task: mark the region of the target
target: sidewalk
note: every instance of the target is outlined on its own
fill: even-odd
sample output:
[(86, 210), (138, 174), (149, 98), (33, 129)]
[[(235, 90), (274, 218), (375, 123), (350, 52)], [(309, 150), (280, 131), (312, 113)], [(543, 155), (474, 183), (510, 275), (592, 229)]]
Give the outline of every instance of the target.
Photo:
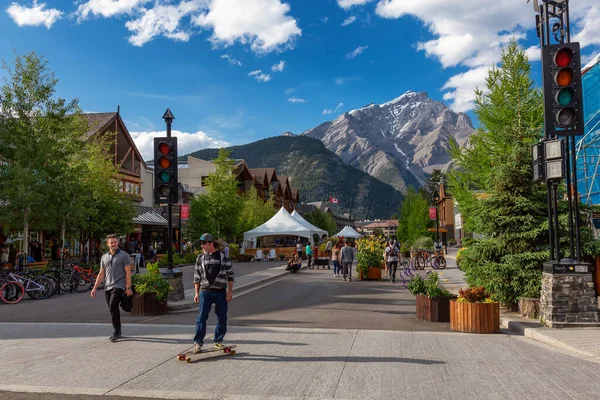
[[(124, 338), (115, 344), (107, 341), (112, 329), (109, 324), (54, 324), (0, 323), (0, 357), (7, 362), (0, 363), (0, 391), (109, 395), (180, 399), (275, 400), (292, 399), (447, 399), (527, 399), (568, 398), (595, 399), (600, 392), (599, 365), (587, 360), (537, 346), (519, 337), (436, 332), (379, 331), (373, 330), (246, 327), (231, 327), (227, 335), (227, 342), (238, 346), (236, 356), (227, 355), (190, 364), (176, 360), (176, 354), (190, 349), (194, 326), (128, 324), (124, 326)], [(551, 376), (551, 392), (540, 387)], [(207, 337), (206, 346), (213, 345)]]
[[(255, 272), (251, 274), (236, 277), (233, 289), (233, 297), (235, 298), (268, 285), (272, 284), (290, 274), (290, 272), (285, 270), (287, 265), (282, 265), (277, 267)], [(185, 297), (183, 300), (177, 301), (170, 301), (168, 304), (168, 311), (178, 311), (192, 308), (196, 308), (199, 306), (193, 301), (194, 295), (194, 288), (192, 287), (184, 291)]]
[[(500, 317), (502, 330), (508, 334), (516, 334), (549, 345), (576, 353), (586, 357), (594, 358), (600, 361), (600, 328), (568, 328), (554, 329), (542, 326), (538, 320), (529, 319), (521, 317), (518, 313), (503, 310)], [(457, 294), (459, 288), (468, 286), (464, 280), (464, 274), (456, 266), (456, 257), (457, 249), (450, 248), (446, 256), (447, 264), (447, 271), (442, 271), (449, 282), (443, 284), (453, 293)]]

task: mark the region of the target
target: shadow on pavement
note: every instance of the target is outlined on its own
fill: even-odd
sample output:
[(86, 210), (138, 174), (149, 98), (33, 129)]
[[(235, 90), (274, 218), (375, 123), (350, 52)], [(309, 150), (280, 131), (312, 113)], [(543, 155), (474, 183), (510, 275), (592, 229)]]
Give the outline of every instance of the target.
[(239, 357), (245, 360), (256, 360), (261, 361), (284, 362), (332, 362), (355, 363), (396, 363), (419, 364), (430, 365), (445, 364), (445, 362), (437, 360), (413, 359), (409, 358), (387, 357), (374, 357), (352, 356), (331, 356), (327, 357), (309, 356), (305, 357), (289, 356), (281, 356), (261, 355), (246, 353), (240, 353), (238, 352), (235, 357)]

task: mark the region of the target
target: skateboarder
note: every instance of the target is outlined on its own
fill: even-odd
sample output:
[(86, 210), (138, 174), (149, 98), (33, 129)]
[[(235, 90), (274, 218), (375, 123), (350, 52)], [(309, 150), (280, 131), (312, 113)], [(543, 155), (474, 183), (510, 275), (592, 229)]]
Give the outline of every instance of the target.
[(234, 273), (231, 261), (222, 251), (217, 250), (213, 236), (206, 232), (199, 239), (204, 253), (198, 256), (194, 271), (195, 303), (199, 303), (199, 310), (196, 325), (196, 332), (194, 338), (194, 353), (200, 353), (206, 333), (206, 324), (211, 307), (214, 302), (217, 321), (214, 337), (214, 348), (221, 348), (225, 347), (222, 343), (227, 330), (227, 319), (228, 303), (232, 298), (232, 291), (234, 279)]
[(131, 278), (132, 264), (129, 254), (119, 249), (119, 244), (116, 235), (108, 235), (106, 239), (109, 251), (101, 257), (100, 270), (91, 293), (91, 297), (95, 298), (97, 288), (106, 277), (106, 282), (104, 291), (107, 304), (110, 311), (114, 332), (108, 339), (114, 342), (121, 338), (122, 333), (121, 329), (120, 312), (119, 307), (124, 293), (128, 296), (132, 296), (131, 283)]

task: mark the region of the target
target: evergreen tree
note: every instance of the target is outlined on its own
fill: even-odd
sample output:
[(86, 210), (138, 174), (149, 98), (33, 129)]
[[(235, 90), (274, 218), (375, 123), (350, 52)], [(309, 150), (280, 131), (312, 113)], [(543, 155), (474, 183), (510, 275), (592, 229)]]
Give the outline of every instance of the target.
[(458, 201), (465, 229), (484, 235), (483, 239), (474, 240), (465, 250), (461, 259), (461, 265), (465, 270), (468, 283), (473, 286), (484, 286), (494, 299), (510, 305), (515, 304), (520, 296), (539, 297), (541, 276), (540, 267), (542, 262), (548, 260), (547, 242), (546, 187), (532, 183), (531, 147), (542, 135), (543, 111), (541, 93), (530, 77), (530, 65), (524, 51), (516, 42), (512, 40), (502, 53), (500, 66), (491, 68), (486, 79), (487, 91), (476, 90), (476, 105), (474, 111), (480, 123), (479, 129), (473, 134), (467, 147), (461, 149), (453, 142), (451, 151), (456, 168), (449, 175), (450, 185), (454, 198)]
[(425, 236), (431, 236), (431, 232), (428, 232), (428, 228), (432, 226), (432, 222), (429, 219), (429, 204), (421, 192), (415, 191), (413, 187), (409, 186), (399, 210), (400, 214), (399, 222), (399, 226), (396, 234), (399, 242), (404, 243), (413, 243), (417, 238)]

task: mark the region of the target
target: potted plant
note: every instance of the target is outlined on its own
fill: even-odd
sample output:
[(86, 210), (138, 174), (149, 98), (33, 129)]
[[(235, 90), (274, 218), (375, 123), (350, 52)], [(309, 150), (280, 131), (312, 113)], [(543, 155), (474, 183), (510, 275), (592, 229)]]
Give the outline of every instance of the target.
[(415, 275), (407, 285), (408, 290), (416, 297), (416, 315), (418, 320), (437, 322), (450, 322), (450, 301), (453, 297), (450, 292), (443, 287), (439, 282), (440, 275), (436, 272), (432, 272), (424, 279), (419, 275)]
[(158, 262), (153, 263), (148, 263), (146, 267), (148, 273), (132, 275), (132, 285), (135, 289), (132, 312), (133, 315), (161, 315), (167, 313), (167, 298), (172, 289), (168, 281), (164, 279), (159, 270)]
[(410, 245), (407, 243), (403, 243), (402, 245), (401, 243), (400, 250), (401, 256), (405, 258), (409, 258), (410, 256)]
[(357, 242), (358, 251), (357, 256), (357, 265), (356, 270), (358, 275), (358, 279), (362, 280), (365, 279), (370, 279), (381, 280), (381, 269), (383, 261), (383, 253), (386, 245), (377, 238), (373, 237), (365, 237), (359, 239)]
[(492, 300), (483, 287), (475, 287), (467, 289), (460, 289), (458, 299), (450, 301), (450, 327), (452, 331), (476, 333), (495, 333), (499, 332), (500, 322), (500, 316), (499, 303)]
[(285, 254), (279, 254), (278, 256), (281, 261), (283, 261), (285, 258)]

